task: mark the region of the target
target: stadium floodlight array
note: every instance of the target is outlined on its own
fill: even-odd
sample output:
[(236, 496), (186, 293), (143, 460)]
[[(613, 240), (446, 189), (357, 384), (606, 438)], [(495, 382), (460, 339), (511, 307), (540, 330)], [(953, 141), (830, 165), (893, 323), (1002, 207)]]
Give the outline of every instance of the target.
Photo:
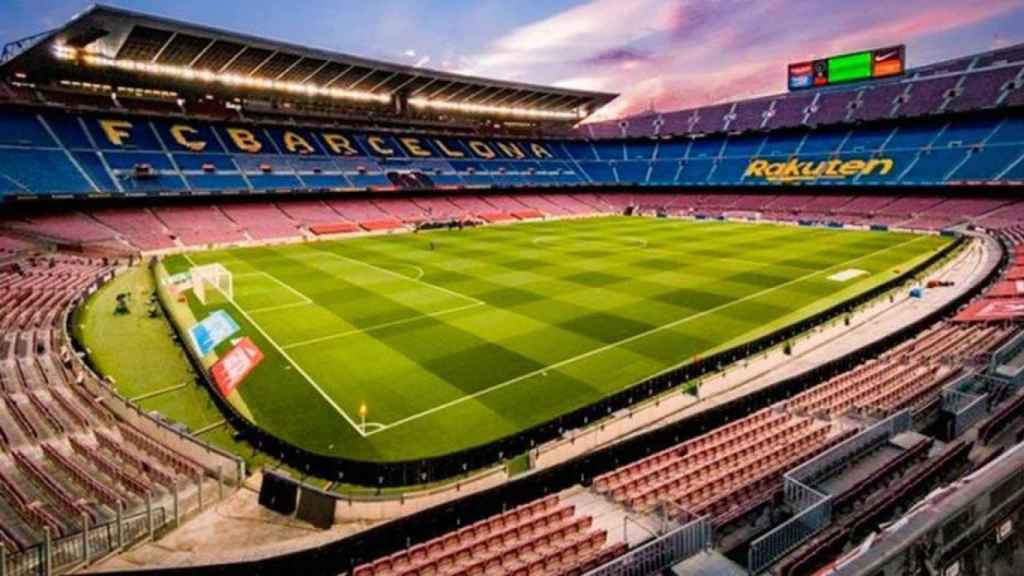
[(230, 271), (221, 264), (211, 264), (191, 268), (191, 276), (193, 292), (196, 297), (203, 305), (207, 305), (206, 291), (207, 285), (223, 295), (228, 301), (233, 302), (233, 277)]
[(390, 103), (392, 94), (340, 89), (233, 74), (222, 74), (207, 70), (197, 70), (186, 67), (125, 59), (116, 59), (66, 46), (56, 46), (54, 50), (56, 57), (62, 60), (78, 61), (90, 66), (116, 69), (126, 71), (211, 84), (220, 84), (231, 87), (243, 87), (276, 91), (311, 96), (320, 96), (338, 99), (365, 102)]
[(503, 116), (512, 116), (528, 118), (537, 118), (571, 120), (580, 119), (584, 115), (582, 110), (566, 111), (554, 111), (537, 109), (505, 107), (445, 101), (418, 97), (409, 98), (409, 104), (415, 108), (484, 114)]

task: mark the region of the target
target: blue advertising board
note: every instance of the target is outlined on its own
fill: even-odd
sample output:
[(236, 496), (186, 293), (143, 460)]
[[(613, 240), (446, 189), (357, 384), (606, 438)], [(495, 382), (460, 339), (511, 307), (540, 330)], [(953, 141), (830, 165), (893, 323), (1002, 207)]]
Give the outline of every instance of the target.
[(218, 310), (191, 328), (189, 332), (194, 345), (201, 356), (205, 356), (215, 349), (215, 347), (239, 331), (239, 326), (224, 310)]

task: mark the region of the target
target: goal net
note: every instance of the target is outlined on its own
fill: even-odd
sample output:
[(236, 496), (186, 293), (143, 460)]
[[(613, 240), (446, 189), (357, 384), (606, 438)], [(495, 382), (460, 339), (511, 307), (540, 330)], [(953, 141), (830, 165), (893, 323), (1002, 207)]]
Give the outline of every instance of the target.
[(198, 300), (206, 306), (211, 295), (209, 290), (221, 294), (229, 301), (233, 301), (233, 276), (222, 264), (212, 264), (202, 266), (192, 267), (191, 272), (193, 291)]

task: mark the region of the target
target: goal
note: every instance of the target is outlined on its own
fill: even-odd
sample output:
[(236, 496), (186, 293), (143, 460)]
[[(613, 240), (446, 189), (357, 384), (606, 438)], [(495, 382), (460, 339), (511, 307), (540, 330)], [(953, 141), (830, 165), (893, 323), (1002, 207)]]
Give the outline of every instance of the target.
[(233, 278), (231, 272), (220, 264), (211, 264), (191, 268), (191, 274), (193, 291), (198, 300), (205, 305), (207, 304), (208, 289), (212, 289), (221, 294), (229, 301), (233, 301)]

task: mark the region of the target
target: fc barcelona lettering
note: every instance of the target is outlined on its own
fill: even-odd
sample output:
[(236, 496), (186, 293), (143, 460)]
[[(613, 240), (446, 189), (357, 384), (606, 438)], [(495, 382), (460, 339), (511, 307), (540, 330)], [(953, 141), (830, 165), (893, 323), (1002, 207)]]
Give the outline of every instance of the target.
[[(342, 131), (263, 128), (238, 126), (212, 126), (200, 123), (176, 122), (163, 125), (142, 120), (108, 118), (96, 120), (96, 134), (104, 149), (158, 149), (160, 142), (172, 152), (207, 152), (224, 150), (233, 154), (274, 154), (355, 157), (372, 156), (377, 158), (512, 160), (552, 160), (557, 158), (546, 143), (524, 141), (447, 138), (350, 133)], [(153, 140), (153, 130), (160, 138)]]

